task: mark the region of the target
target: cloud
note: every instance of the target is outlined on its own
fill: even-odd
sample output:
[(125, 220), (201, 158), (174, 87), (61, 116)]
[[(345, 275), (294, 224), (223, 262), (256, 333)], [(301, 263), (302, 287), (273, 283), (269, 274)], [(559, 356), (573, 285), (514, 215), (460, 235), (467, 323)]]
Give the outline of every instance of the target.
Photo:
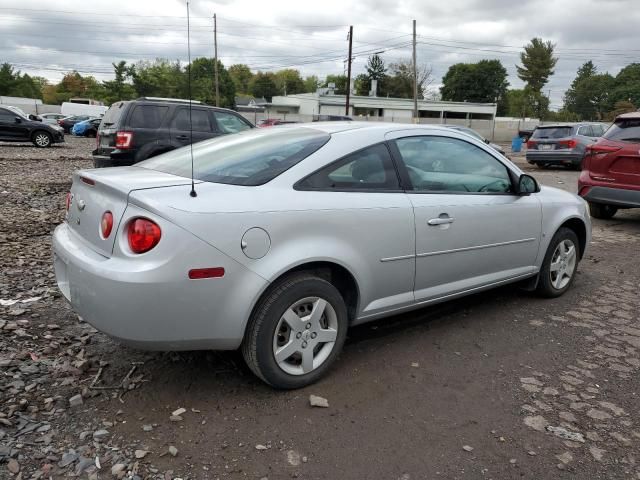
[[(192, 57), (213, 55), (213, 13), (218, 14), (218, 54), (225, 64), (246, 63), (255, 71), (289, 67), (298, 68), (304, 75), (342, 73), (347, 50), (348, 25), (354, 25), (354, 76), (363, 71), (369, 52), (380, 51), (387, 63), (410, 57), (411, 21), (417, 19), (419, 39), (418, 62), (431, 64), (437, 85), (451, 64), (493, 58), (501, 60), (509, 72), (512, 89), (523, 85), (514, 72), (522, 46), (535, 36), (555, 42), (559, 59), (556, 72), (545, 89), (551, 93), (551, 104), (558, 106), (579, 65), (591, 58), (601, 70), (614, 74), (637, 57), (640, 40), (640, 13), (635, 0), (565, 0), (558, 2), (543, 0), (455, 0), (448, 2), (427, 2), (420, 0), (328, 0), (321, 2), (300, 2), (241, 0), (191, 1), (191, 25)], [(61, 0), (48, 0), (45, 8), (39, 0), (5, 0), (0, 8), (0, 58), (15, 64), (23, 71), (58, 81), (66, 71), (75, 69), (103, 80), (112, 77), (112, 63), (122, 59), (132, 62), (159, 57), (186, 61), (186, 9), (183, 1), (158, 2), (149, 0), (130, 1), (112, 0), (107, 8), (93, 13), (87, 3)]]

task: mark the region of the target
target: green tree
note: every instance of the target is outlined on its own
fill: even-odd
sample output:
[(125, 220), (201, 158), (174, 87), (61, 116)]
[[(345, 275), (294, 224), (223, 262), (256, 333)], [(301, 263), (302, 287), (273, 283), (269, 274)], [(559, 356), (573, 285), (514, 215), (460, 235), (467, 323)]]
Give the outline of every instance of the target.
[(387, 69), (381, 57), (375, 54), (368, 58), (368, 61), (366, 67), (367, 76), (369, 80), (380, 80), (385, 76)]
[(182, 98), (186, 97), (186, 76), (184, 71), (178, 62), (171, 62), (165, 59), (157, 59), (154, 61), (140, 61), (131, 67), (130, 71), (133, 85), (136, 92), (137, 96), (155, 96), (171, 98)]
[(41, 77), (32, 77), (27, 74), (23, 74), (19, 71), (15, 71), (12, 65), (8, 63), (3, 63), (0, 67), (0, 95), (42, 99), (42, 81)]
[(626, 101), (619, 101), (614, 104), (613, 110), (608, 113), (605, 118), (606, 121), (613, 121), (616, 116), (626, 113), (633, 112), (637, 110), (636, 106), (632, 102)]
[(300, 93), (304, 92), (305, 89), (304, 82), (301, 77), (299, 71), (294, 69), (284, 69), (274, 73), (274, 81), (279, 92), (284, 95)]
[(354, 82), (355, 94), (361, 96), (368, 96), (369, 94), (371, 84), (369, 76), (366, 74), (360, 74), (355, 77)]
[(304, 92), (312, 93), (316, 92), (316, 91), (320, 84), (319, 78), (315, 75), (313, 75), (305, 77), (304, 82)]
[[(413, 98), (413, 89), (414, 75), (413, 64), (411, 60), (401, 60), (389, 65), (389, 71), (390, 73), (381, 78), (378, 86), (379, 96), (393, 97), (398, 98)], [(417, 70), (418, 99), (424, 98), (425, 91), (432, 82), (431, 69), (426, 65), (418, 65)]]
[(553, 56), (555, 45), (549, 41), (545, 42), (539, 38), (533, 38), (529, 44), (525, 46), (523, 51), (520, 56), (521, 64), (516, 66), (518, 77), (525, 82), (529, 93), (527, 96), (529, 100), (534, 102), (531, 106), (536, 116), (542, 118), (548, 109), (548, 102), (542, 94), (542, 89), (554, 71), (557, 62), (557, 58)]
[(329, 83), (335, 83), (335, 94), (340, 95), (346, 95), (346, 87), (347, 79), (346, 75), (327, 75), (325, 81), (322, 86), (327, 88)]
[(583, 64), (578, 70), (576, 75), (569, 89), (566, 91), (564, 101), (564, 108), (568, 111), (576, 114), (581, 119), (593, 119), (594, 109), (590, 102), (589, 93), (584, 87), (586, 80), (597, 74), (597, 69), (591, 60)]
[(263, 97), (270, 102), (274, 96), (279, 94), (274, 78), (274, 74), (270, 72), (262, 73), (264, 72), (258, 72), (253, 78), (250, 84), (250, 92), (253, 96), (258, 98)]
[(443, 100), (454, 101), (463, 101), (485, 103), (493, 103), (498, 102), (498, 115), (505, 115), (507, 111), (507, 97), (506, 93), (508, 85), (506, 70), (499, 60), (482, 60), (476, 63), (461, 63), (450, 66), (442, 81), (443, 85), (440, 90)]
[(630, 102), (636, 105), (640, 105), (640, 63), (633, 63), (624, 67), (615, 77), (615, 83), (612, 94), (612, 98), (613, 102), (625, 101)]
[(229, 67), (228, 71), (235, 86), (236, 91), (240, 94), (248, 94), (250, 90), (249, 86), (253, 77), (253, 74), (248, 66), (244, 64), (234, 64)]
[(105, 91), (104, 100), (108, 105), (121, 100), (129, 100), (136, 97), (136, 93), (133, 86), (130, 82), (131, 76), (131, 68), (126, 63), (126, 61), (119, 61), (121, 62), (111, 64), (114, 68), (114, 80), (108, 81), (104, 81), (103, 84)]
[[(193, 99), (209, 104), (215, 104), (215, 60), (211, 58), (200, 57), (193, 60), (191, 66), (191, 71), (192, 93)], [(218, 78), (219, 106), (227, 108), (233, 108), (235, 104), (235, 97), (236, 89), (235, 84), (231, 76), (220, 60), (218, 60)], [(183, 96), (188, 96), (188, 87)], [(185, 69), (185, 75), (189, 71)]]

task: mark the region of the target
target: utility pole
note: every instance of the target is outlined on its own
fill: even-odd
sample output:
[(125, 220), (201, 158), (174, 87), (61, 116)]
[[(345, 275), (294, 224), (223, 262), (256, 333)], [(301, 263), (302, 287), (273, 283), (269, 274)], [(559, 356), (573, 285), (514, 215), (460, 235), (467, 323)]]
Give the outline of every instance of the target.
[(414, 110), (413, 114), (414, 118), (414, 123), (418, 123), (418, 112), (417, 99), (418, 95), (417, 74), (416, 46), (416, 21), (414, 18), (413, 23), (413, 82), (413, 86)]
[(352, 53), (352, 44), (353, 30), (353, 26), (350, 26), (349, 31), (349, 35), (348, 40), (349, 38), (348, 58), (347, 79), (346, 86), (347, 90), (346, 91), (346, 99), (345, 114), (348, 115), (350, 114), (350, 92), (351, 84), (350, 86), (351, 75)]
[(214, 72), (215, 94), (215, 106), (218, 107), (219, 105), (219, 87), (218, 64), (217, 41), (217, 20), (215, 12), (213, 16), (214, 24)]

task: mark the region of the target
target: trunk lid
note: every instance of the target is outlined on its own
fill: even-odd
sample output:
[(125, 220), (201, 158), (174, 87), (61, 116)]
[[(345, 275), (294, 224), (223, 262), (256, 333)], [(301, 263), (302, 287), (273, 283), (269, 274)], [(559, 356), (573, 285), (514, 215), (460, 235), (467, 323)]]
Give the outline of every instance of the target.
[[(167, 173), (134, 167), (119, 167), (115, 168), (78, 171), (74, 173), (71, 191), (72, 198), (67, 217), (68, 226), (96, 251), (106, 257), (111, 257), (118, 228), (128, 202), (128, 196), (132, 191), (190, 184), (190, 179), (173, 175)], [(113, 230), (107, 239), (102, 236), (100, 226), (103, 214), (109, 210), (113, 216)]]
[(611, 183), (615, 185), (640, 186), (640, 142), (636, 143), (609, 140), (603, 138), (595, 144), (590, 147), (588, 168), (590, 177), (598, 181)]

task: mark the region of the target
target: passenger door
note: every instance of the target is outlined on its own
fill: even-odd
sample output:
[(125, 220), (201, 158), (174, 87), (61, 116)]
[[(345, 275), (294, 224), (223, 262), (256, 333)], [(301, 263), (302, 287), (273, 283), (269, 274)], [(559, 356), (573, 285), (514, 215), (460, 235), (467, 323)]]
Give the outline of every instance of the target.
[[(209, 110), (195, 107), (191, 109), (191, 123), (190, 118), (189, 107), (179, 107), (175, 110), (171, 125), (171, 138), (172, 142), (182, 145), (188, 145), (192, 142), (190, 140), (192, 137), (194, 143), (211, 138), (217, 135), (217, 131), (215, 127)], [(189, 124), (192, 123), (192, 132)]]
[(17, 115), (13, 112), (4, 109), (0, 111), (0, 139), (12, 140), (16, 139), (16, 119)]
[(395, 167), (388, 148), (383, 142), (355, 152), (323, 168), (296, 184), (296, 190), (305, 190), (305, 201), (310, 201), (318, 207), (309, 208), (308, 227), (300, 224), (300, 228), (314, 229), (306, 233), (325, 238), (328, 243), (340, 245), (339, 251), (352, 250), (347, 261), (362, 275), (358, 278), (360, 294), (358, 318), (362, 319), (375, 316), (389, 310), (411, 305), (414, 301), (413, 290), (415, 267), (414, 257), (415, 243), (413, 208), (408, 198), (401, 188)]
[(466, 140), (447, 136), (413, 135), (396, 131), (393, 143), (411, 189), (408, 194), (415, 211), (416, 253), (415, 298), (417, 302), (431, 300), (516, 278), (534, 274), (541, 233), (541, 205), (535, 194), (522, 197), (513, 193), (513, 180), (506, 166), (491, 153)]

